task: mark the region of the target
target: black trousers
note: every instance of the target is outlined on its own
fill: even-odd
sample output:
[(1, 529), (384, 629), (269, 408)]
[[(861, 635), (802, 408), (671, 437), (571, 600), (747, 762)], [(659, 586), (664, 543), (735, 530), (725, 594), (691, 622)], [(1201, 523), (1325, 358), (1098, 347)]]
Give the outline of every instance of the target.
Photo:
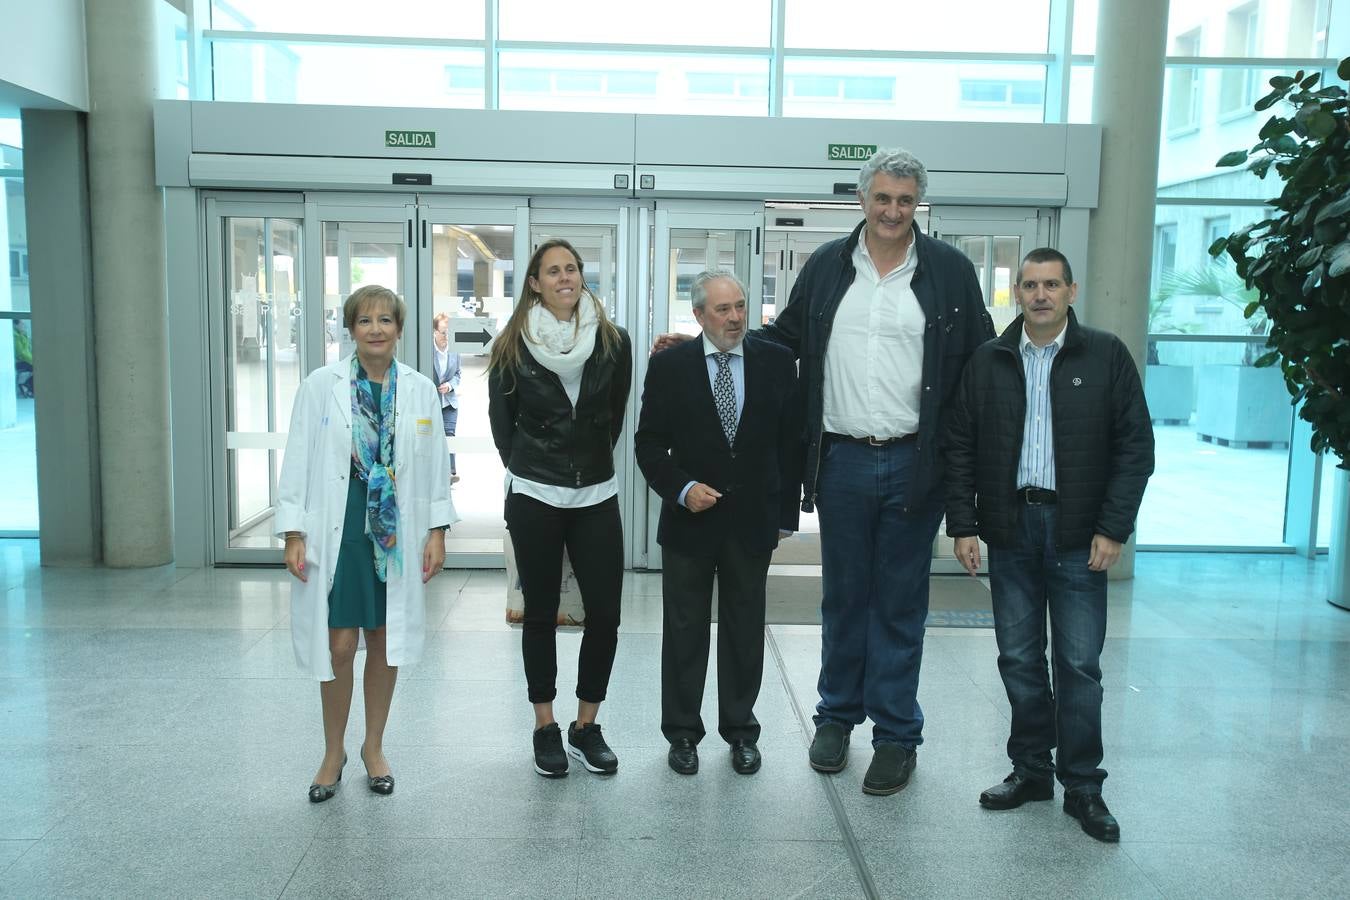
[(738, 739), (758, 741), (761, 728), (753, 712), (763, 674), (766, 580), (771, 554), (749, 554), (734, 543), (709, 556), (690, 555), (663, 546), (662, 732), (668, 740), (688, 738), (698, 743), (706, 733), (700, 713), (708, 664), (713, 583), (716, 576), (718, 593), (718, 638), (717, 659), (720, 735), (728, 742)]
[(505, 517), (516, 560), (524, 599), (522, 649), (530, 703), (550, 702), (557, 696), (556, 625), (560, 599), (562, 555), (565, 546), (581, 593), (585, 615), (585, 627), (580, 650), (576, 694), (581, 701), (597, 703), (604, 701), (616, 651), (623, 569), (623, 538), (617, 497), (583, 508), (558, 508), (512, 491), (506, 498)]

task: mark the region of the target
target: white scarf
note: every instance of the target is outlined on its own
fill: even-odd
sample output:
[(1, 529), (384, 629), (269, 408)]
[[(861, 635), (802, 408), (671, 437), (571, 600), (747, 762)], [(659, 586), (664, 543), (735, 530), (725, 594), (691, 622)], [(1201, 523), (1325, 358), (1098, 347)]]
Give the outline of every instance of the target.
[(565, 382), (570, 378), (578, 378), (593, 351), (597, 334), (598, 318), (595, 307), (598, 302), (588, 293), (582, 293), (572, 320), (560, 321), (541, 303), (536, 303), (528, 312), (526, 335), (531, 355), (542, 365), (555, 373)]

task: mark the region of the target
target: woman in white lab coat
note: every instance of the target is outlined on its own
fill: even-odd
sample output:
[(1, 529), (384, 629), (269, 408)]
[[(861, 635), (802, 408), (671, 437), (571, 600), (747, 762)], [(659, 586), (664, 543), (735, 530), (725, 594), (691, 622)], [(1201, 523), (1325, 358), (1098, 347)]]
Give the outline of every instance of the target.
[(364, 683), (366, 730), (361, 752), (371, 791), (392, 794), (394, 781), (381, 746), (399, 666), (418, 661), (425, 642), (424, 584), (443, 568), (445, 529), (457, 519), (449, 494), (449, 458), (440, 423), (438, 393), (429, 379), (393, 358), (407, 309), (401, 299), (389, 289), (372, 285), (357, 289), (344, 304), (344, 322), (357, 347), (354, 355), (310, 373), (297, 392), (278, 488), (276, 532), (285, 539), (285, 563), (292, 577), (291, 628), (297, 663), (320, 682), (326, 752), (308, 793), (311, 802), (324, 802), (336, 792), (346, 760), (344, 737), (351, 703), (358, 632), (364, 629), (366, 656)]

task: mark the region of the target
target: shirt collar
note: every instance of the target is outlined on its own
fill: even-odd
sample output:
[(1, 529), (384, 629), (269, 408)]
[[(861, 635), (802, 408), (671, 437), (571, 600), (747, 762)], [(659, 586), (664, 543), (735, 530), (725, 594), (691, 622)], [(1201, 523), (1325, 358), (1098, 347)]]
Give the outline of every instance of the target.
[[(713, 344), (706, 334), (702, 335), (704, 357), (717, 353), (723, 352)], [(744, 357), (744, 339), (742, 339), (735, 348), (729, 351), (724, 351), (736, 356)]]
[[(916, 260), (917, 248), (917, 232), (912, 224), (911, 239), (907, 248), (904, 260), (894, 271), (900, 271), (912, 266)], [(864, 223), (854, 254), (859, 254), (876, 270), (875, 264), (872, 259), (868, 250), (866, 240), (867, 228)]]
[[(1020, 341), (1020, 351), (1025, 354), (1030, 346), (1034, 352), (1044, 352), (1049, 343), (1044, 347), (1038, 347), (1030, 341), (1024, 324), (1021, 334)], [(1067, 319), (1065, 325), (1050, 343), (1054, 345), (1056, 354), (1061, 348), (1062, 349), (1067, 331)]]

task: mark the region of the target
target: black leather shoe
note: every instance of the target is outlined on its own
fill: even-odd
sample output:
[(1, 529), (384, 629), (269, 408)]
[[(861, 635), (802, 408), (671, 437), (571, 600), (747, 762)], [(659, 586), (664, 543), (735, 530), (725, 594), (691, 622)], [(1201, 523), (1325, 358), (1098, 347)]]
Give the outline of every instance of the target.
[(753, 774), (761, 768), (762, 757), (754, 741), (742, 739), (738, 739), (731, 742), (730, 752), (733, 769), (740, 774)]
[(1014, 772), (1005, 778), (1003, 782), (982, 792), (978, 801), (983, 808), (994, 810), (1007, 810), (1017, 808), (1029, 801), (1043, 801), (1053, 799), (1054, 793), (1053, 783), (1047, 780), (1028, 777)]
[(1082, 830), (1097, 840), (1105, 842), (1119, 842), (1120, 832), (1118, 823), (1105, 804), (1100, 794), (1096, 793), (1075, 792), (1065, 795), (1063, 807), (1065, 812), (1079, 820)]
[(862, 789), (865, 794), (884, 796), (896, 793), (906, 786), (915, 767), (917, 758), (915, 750), (893, 743), (882, 743), (875, 746), (873, 759), (864, 778)]
[(817, 726), (809, 751), (810, 766), (817, 771), (830, 773), (844, 770), (848, 759), (849, 733), (841, 723), (827, 722)]
[(341, 783), (343, 767), (344, 769), (348, 758), (344, 755), (343, 764), (334, 783), (326, 785), (315, 783), (311, 784), (308, 791), (308, 798), (311, 803), (320, 803), (331, 799), (336, 793)]
[(683, 775), (692, 775), (697, 773), (699, 765), (697, 747), (691, 739), (685, 738), (677, 738), (672, 741), (668, 756), (668, 762), (671, 769), (676, 772)]
[(379, 776), (371, 776), (369, 773), (369, 768), (364, 756), (364, 744), (360, 751), (360, 755), (363, 765), (366, 765), (369, 789), (374, 793), (387, 796), (392, 794), (394, 789), (394, 778), (391, 774)]

